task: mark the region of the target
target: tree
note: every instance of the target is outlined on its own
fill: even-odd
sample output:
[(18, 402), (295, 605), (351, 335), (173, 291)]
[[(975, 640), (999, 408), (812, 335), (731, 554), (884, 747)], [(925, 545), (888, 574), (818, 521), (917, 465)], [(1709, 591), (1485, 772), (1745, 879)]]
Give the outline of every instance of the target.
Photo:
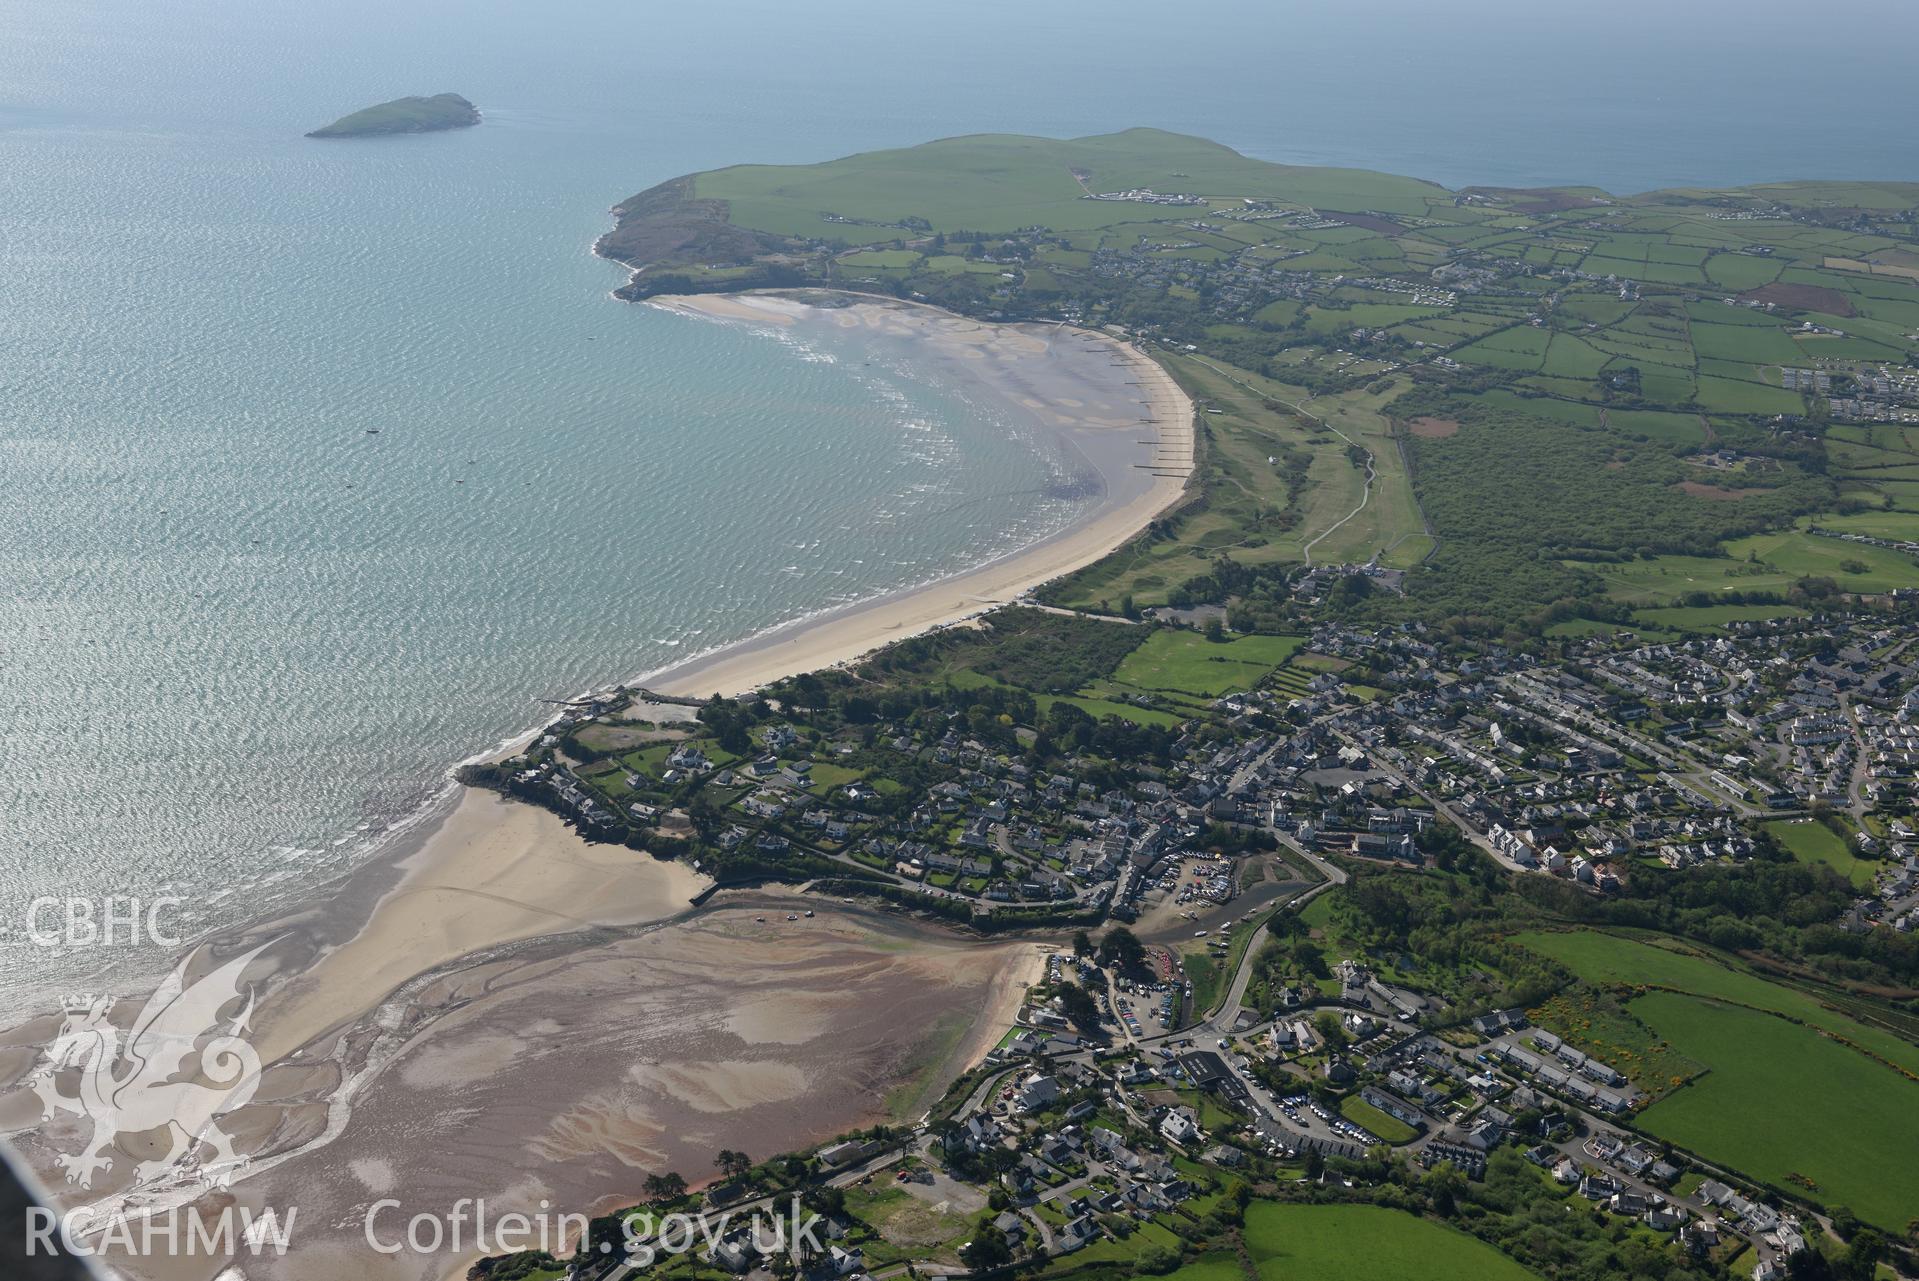
[(1137, 1259), (1137, 1269), (1141, 1275), (1164, 1275), (1171, 1272), (1180, 1265), (1180, 1256), (1178, 1251), (1165, 1246), (1155, 1245), (1149, 1247), (1140, 1253)]
[(1328, 977), (1331, 971), (1326, 965), (1322, 948), (1317, 944), (1307, 939), (1300, 939), (1294, 942), (1292, 951), (1294, 964), (1304, 973), (1312, 977)]
[(1079, 930), (1073, 935), (1072, 944), (1075, 956), (1081, 958), (1090, 958), (1094, 952), (1094, 946), (1090, 936), (1085, 930)]
[(1870, 1228), (1863, 1228), (1857, 1231), (1846, 1253), (1839, 1262), (1839, 1272), (1858, 1281), (1873, 1281), (1877, 1273), (1878, 1265), (1887, 1253), (1887, 1243), (1879, 1232)]
[(1122, 926), (1109, 930), (1100, 940), (1096, 956), (1098, 963), (1105, 967), (1116, 968), (1123, 973), (1136, 973), (1145, 969), (1145, 949), (1137, 937), (1128, 929)]
[(742, 1179), (749, 1173), (753, 1165), (752, 1159), (746, 1153), (730, 1149), (723, 1149), (715, 1156), (715, 1163), (720, 1172), (731, 1179)]
[(1430, 1199), (1434, 1212), (1442, 1217), (1450, 1218), (1456, 1213), (1458, 1197), (1465, 1191), (1465, 1180), (1457, 1168), (1450, 1163), (1442, 1161), (1431, 1169), (1422, 1180), (1423, 1187)]
[(642, 1183), (643, 1191), (650, 1202), (663, 1203), (678, 1200), (687, 1194), (687, 1185), (685, 1179), (676, 1172), (667, 1172), (663, 1174), (648, 1174)]
[(1062, 1012), (1081, 1032), (1097, 1033), (1100, 1026), (1100, 1011), (1098, 1002), (1086, 989), (1075, 983), (1062, 982), (1056, 994)]
[(984, 1220), (978, 1227), (972, 1240), (962, 1247), (959, 1255), (971, 1270), (982, 1272), (992, 1271), (1012, 1261), (1012, 1252), (1003, 1232), (989, 1220)]

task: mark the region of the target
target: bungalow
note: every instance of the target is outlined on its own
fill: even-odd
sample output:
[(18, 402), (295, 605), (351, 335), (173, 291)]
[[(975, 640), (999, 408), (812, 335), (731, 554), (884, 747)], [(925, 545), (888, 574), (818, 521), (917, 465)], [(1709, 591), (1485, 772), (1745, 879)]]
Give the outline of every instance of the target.
[(831, 1167), (846, 1165), (866, 1158), (884, 1149), (886, 1145), (878, 1141), (842, 1140), (820, 1148), (817, 1154), (822, 1164)]

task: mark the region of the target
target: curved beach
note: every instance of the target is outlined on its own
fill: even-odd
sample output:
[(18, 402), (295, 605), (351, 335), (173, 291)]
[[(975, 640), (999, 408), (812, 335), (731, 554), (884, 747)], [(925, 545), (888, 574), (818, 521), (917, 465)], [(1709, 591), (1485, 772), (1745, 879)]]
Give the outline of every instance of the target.
[(1099, 499), (1073, 526), (962, 574), (786, 625), (648, 675), (647, 687), (686, 696), (736, 695), (799, 672), (845, 663), (894, 641), (958, 622), (1026, 595), (1040, 585), (1097, 561), (1126, 542), (1182, 496), (1191, 468), (1195, 415), (1191, 400), (1163, 368), (1132, 345), (1107, 334), (1066, 325), (982, 323), (935, 307), (861, 294), (777, 291), (731, 295), (659, 296), (648, 304), (717, 320), (771, 327), (828, 324), (916, 336), (927, 359), (983, 385), (1029, 415), (1037, 429), (1057, 431), (1099, 478)]

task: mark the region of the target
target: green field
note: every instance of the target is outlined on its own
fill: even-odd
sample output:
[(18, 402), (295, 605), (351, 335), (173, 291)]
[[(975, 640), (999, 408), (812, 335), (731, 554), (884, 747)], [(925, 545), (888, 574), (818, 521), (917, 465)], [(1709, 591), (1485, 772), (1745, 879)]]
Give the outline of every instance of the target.
[(1796, 577), (1830, 577), (1846, 591), (1881, 592), (1897, 588), (1919, 586), (1919, 563), (1912, 557), (1890, 549), (1852, 543), (1795, 530), (1754, 536), (1726, 543), (1727, 553), (1737, 561), (1753, 557)]
[(1236, 1258), (1226, 1255), (1205, 1255), (1167, 1275), (1166, 1281), (1245, 1281), (1245, 1274)]
[(1552, 638), (1569, 639), (1592, 637), (1608, 637), (1620, 632), (1627, 632), (1646, 640), (1661, 641), (1675, 638), (1676, 634), (1649, 627), (1608, 622), (1589, 618), (1576, 618), (1553, 624), (1546, 629), (1545, 635)]
[(1126, 657), (1114, 674), (1116, 680), (1144, 689), (1179, 691), (1203, 697), (1216, 697), (1225, 693), (1249, 689), (1296, 652), (1304, 642), (1304, 637), (1246, 636), (1216, 643), (1195, 632), (1168, 629), (1156, 632)]
[(1819, 517), (1817, 523), (1820, 527), (1841, 532), (1895, 540), (1919, 540), (1919, 513), (1896, 510), (1880, 510)]
[(1802, 991), (1729, 966), (1703, 955), (1591, 930), (1528, 932), (1515, 935), (1513, 941), (1564, 964), (1587, 983), (1628, 987), (1659, 987), (1777, 1013), (1819, 1028), (1865, 1048), (1870, 1053), (1895, 1063), (1905, 1070), (1919, 1076), (1919, 1046), (1834, 1010)]
[(833, 227), (845, 239), (892, 239), (897, 233), (890, 224), (917, 217), (937, 231), (1041, 225), (1064, 231), (1110, 227), (1121, 217), (1145, 217), (1150, 207), (1086, 201), (1072, 171), (1085, 172), (1095, 189), (1174, 188), (1181, 184), (1226, 195), (1285, 198), (1331, 208), (1421, 211), (1437, 188), (1415, 180), (1357, 170), (1283, 166), (1253, 160), (1208, 140), (1145, 129), (1069, 140), (1006, 135), (970, 135), (898, 150), (866, 153), (815, 165), (742, 165), (697, 175), (696, 196), (727, 201), (734, 224), (785, 234), (809, 236), (823, 232), (822, 210), (864, 222)]
[(1612, 597), (1629, 603), (1658, 605), (1692, 592), (1760, 591), (1785, 592), (1803, 577), (1829, 578), (1843, 591), (1877, 594), (1903, 587), (1919, 587), (1919, 561), (1893, 550), (1822, 537), (1802, 530), (1786, 530), (1733, 540), (1725, 544), (1726, 557), (1664, 555), (1641, 560), (1590, 565), (1606, 582)]
[(1788, 605), (1720, 605), (1714, 606), (1651, 608), (1634, 611), (1635, 619), (1655, 629), (1665, 631), (1696, 632), (1723, 631), (1726, 623), (1790, 617), (1804, 617), (1805, 609)]
[(1822, 823), (1811, 819), (1774, 821), (1763, 825), (1799, 862), (1826, 864), (1860, 888), (1870, 887), (1881, 864), (1857, 858), (1842, 838)]
[(1066, 703), (1078, 708), (1097, 720), (1110, 715), (1133, 721), (1137, 724), (1172, 727), (1180, 723), (1181, 717), (1170, 712), (1105, 699), (1077, 696), (1049, 695), (1035, 695), (1036, 701), (1044, 711), (1056, 703)]
[(1811, 1029), (1773, 1015), (1670, 993), (1653, 993), (1632, 1002), (1631, 1011), (1683, 1054), (1708, 1065), (1710, 1071), (1640, 1114), (1643, 1129), (1785, 1189), (1804, 1192), (1826, 1205), (1848, 1205), (1865, 1220), (1897, 1230), (1919, 1211), (1919, 1106), (1919, 1084)]
[(1535, 1275), (1495, 1248), (1453, 1229), (1396, 1210), (1364, 1205), (1314, 1205), (1256, 1202), (1247, 1209), (1244, 1236), (1261, 1281), (1479, 1281), (1522, 1281)]
[(1704, 1066), (1706, 1070), (1640, 1113), (1644, 1130), (1789, 1191), (1804, 1192), (1827, 1204), (1846, 1204), (1875, 1223), (1898, 1228), (1919, 1211), (1919, 1167), (1907, 1157), (1919, 1140), (1919, 1080), (1919, 1047), (1819, 1003), (1809, 994), (1693, 954), (1594, 931), (1516, 934), (1514, 942), (1564, 963), (1587, 983), (1627, 989), (1629, 1014), (1646, 1026), (1661, 1051)]

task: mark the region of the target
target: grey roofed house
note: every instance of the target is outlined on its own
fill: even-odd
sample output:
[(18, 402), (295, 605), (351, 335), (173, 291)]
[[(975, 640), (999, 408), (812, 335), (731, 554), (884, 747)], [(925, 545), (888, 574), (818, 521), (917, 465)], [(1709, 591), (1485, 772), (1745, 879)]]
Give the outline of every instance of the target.
[(1709, 1179), (1701, 1183), (1696, 1193), (1700, 1200), (1709, 1205), (1724, 1204), (1733, 1200), (1736, 1194), (1730, 1186), (1718, 1181)]
[(1097, 1237), (1099, 1229), (1089, 1214), (1081, 1214), (1056, 1231), (1054, 1237), (1056, 1247), (1066, 1253), (1078, 1249)]

